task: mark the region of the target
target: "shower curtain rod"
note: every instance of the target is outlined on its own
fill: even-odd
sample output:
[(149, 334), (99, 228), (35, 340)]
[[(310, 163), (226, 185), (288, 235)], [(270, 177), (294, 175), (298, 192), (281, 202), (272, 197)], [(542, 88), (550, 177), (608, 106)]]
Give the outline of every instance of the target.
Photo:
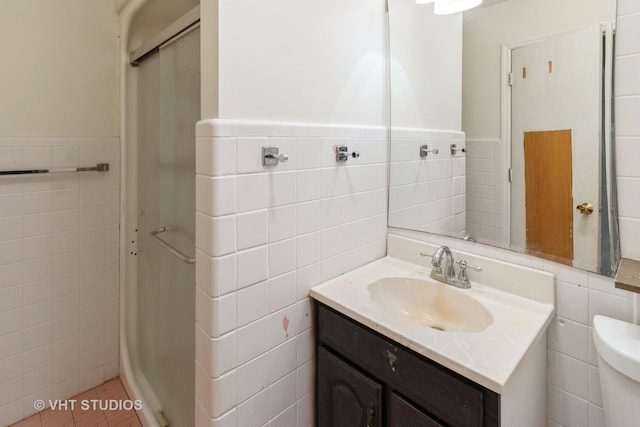
[(167, 43), (184, 32), (198, 24), (200, 20), (200, 7), (196, 6), (184, 15), (153, 37), (146, 41), (141, 46), (130, 53), (129, 59), (132, 66), (136, 67), (151, 55), (159, 50), (161, 46)]
[(17, 175), (40, 174), (53, 174), (60, 173), (83, 172), (90, 171), (105, 172), (109, 171), (109, 163), (98, 163), (96, 166), (90, 167), (65, 168), (47, 169), (34, 169), (16, 170), (0, 171), (0, 175)]

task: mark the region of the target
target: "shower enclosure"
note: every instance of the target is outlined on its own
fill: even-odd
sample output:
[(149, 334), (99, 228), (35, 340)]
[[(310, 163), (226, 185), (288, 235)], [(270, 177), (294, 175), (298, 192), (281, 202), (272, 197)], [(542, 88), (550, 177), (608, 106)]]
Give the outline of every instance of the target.
[(200, 32), (197, 20), (185, 28), (184, 21), (172, 26), (151, 40), (161, 40), (159, 45), (144, 46), (132, 53), (126, 74), (129, 81), (127, 86), (129, 130), (126, 155), (127, 171), (125, 175), (126, 227), (124, 296), (121, 300), (125, 309), (121, 329), (126, 337), (125, 348), (121, 353), (123, 382), (132, 394), (144, 402), (143, 420), (146, 425), (173, 426), (194, 426), (195, 316), (195, 125), (200, 117)]

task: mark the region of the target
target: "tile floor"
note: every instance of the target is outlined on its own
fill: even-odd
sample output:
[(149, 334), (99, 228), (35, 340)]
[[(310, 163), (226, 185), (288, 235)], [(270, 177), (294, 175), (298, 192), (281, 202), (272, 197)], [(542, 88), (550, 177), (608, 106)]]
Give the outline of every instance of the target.
[(112, 400), (121, 401), (130, 400), (119, 378), (115, 378), (93, 389), (80, 394), (67, 400), (76, 400), (75, 409), (59, 410), (46, 409), (9, 427), (138, 427), (142, 426), (134, 410), (110, 410), (106, 411), (98, 410), (82, 410), (80, 402), (84, 400)]

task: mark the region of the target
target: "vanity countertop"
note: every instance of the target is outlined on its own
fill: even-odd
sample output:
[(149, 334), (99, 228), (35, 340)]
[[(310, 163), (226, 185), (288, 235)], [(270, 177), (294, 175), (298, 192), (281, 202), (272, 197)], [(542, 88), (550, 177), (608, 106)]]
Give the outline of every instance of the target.
[[(525, 298), (521, 293), (504, 291), (510, 286), (487, 286), (472, 279), (472, 287), (468, 289), (456, 289), (482, 304), (492, 314), (493, 322), (482, 332), (444, 332), (409, 322), (391, 313), (386, 312), (377, 306), (371, 298), (367, 286), (382, 277), (395, 277), (412, 278), (429, 281), (430, 264), (423, 259), (421, 265), (388, 256), (312, 288), (311, 296), (318, 301), (407, 347), (497, 393), (503, 393), (508, 381), (531, 346), (543, 336), (555, 310), (553, 300)], [(549, 276), (553, 294), (553, 276), (542, 272), (542, 287), (549, 287)], [(525, 269), (522, 276), (531, 274), (532, 269)], [(517, 275), (510, 274), (509, 277), (518, 279)], [(491, 264), (493, 260), (484, 262)]]
[(615, 279), (615, 287), (626, 290), (631, 292), (640, 293), (640, 261), (624, 258), (622, 258)]

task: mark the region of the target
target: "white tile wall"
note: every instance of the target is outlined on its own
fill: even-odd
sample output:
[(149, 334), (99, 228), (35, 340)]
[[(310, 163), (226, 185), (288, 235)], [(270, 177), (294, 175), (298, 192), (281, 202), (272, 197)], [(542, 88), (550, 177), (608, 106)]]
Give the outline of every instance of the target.
[(618, 0), (618, 16), (616, 46), (616, 74), (615, 78), (616, 110), (617, 157), (621, 239), (623, 255), (629, 258), (640, 259), (640, 246), (637, 241), (637, 236), (640, 236), (640, 191), (640, 167), (638, 167), (638, 160), (640, 153), (640, 129), (638, 117), (640, 110), (640, 43), (638, 36), (638, 28), (640, 28), (640, 0)]
[[(450, 144), (456, 144), (460, 149), (465, 146), (464, 133), (453, 131), (437, 131), (424, 129), (392, 128), (391, 133), (392, 144), (391, 149), (390, 178), (391, 186), (389, 190), (389, 224), (396, 227), (406, 228), (454, 236), (463, 237), (466, 232), (466, 159), (465, 153), (458, 151), (456, 155), (451, 155)], [(437, 149), (439, 153), (429, 153), (425, 159), (419, 156), (419, 146), (427, 144), (429, 150)]]
[(118, 138), (0, 138), (0, 169), (74, 167), (109, 162), (112, 169), (106, 173), (89, 172), (68, 174), (0, 177), (0, 425), (7, 425), (35, 412), (33, 405), (35, 399), (64, 399), (91, 388), (118, 374), (118, 324), (119, 179), (120, 147)]
[[(313, 400), (315, 359), (312, 304), (308, 295), (311, 286), (384, 256), (386, 251), (387, 173), (387, 132), (385, 128), (219, 120), (200, 122), (197, 127), (197, 272), (196, 415), (198, 426), (307, 426), (313, 424)], [(288, 163), (266, 168), (261, 163), (262, 145), (277, 145), (289, 158)], [(359, 159), (350, 158), (345, 164), (336, 164), (332, 146), (342, 144), (360, 153)]]
[(504, 215), (505, 203), (505, 189), (507, 177), (504, 172), (504, 151), (502, 141), (494, 139), (467, 139), (466, 145), (467, 151), (467, 217), (467, 230), (477, 241), (502, 247), (508, 244)]

